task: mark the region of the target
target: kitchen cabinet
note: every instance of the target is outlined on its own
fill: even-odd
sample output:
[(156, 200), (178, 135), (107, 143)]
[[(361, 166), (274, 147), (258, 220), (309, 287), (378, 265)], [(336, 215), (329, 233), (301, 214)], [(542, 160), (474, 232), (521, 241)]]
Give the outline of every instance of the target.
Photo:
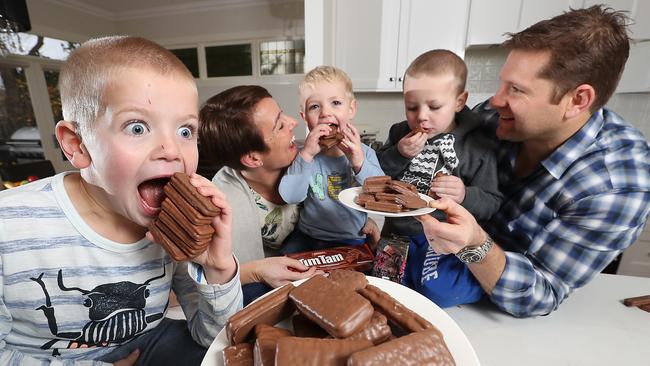
[(648, 68), (648, 60), (650, 60), (650, 40), (632, 44), (630, 50), (630, 54), (620, 81), (615, 93), (627, 93), (650, 92), (650, 68)]
[(308, 68), (321, 64), (330, 64), (341, 68), (350, 75), (355, 91), (401, 91), (402, 78), (405, 70), (413, 59), (425, 51), (440, 48), (452, 50), (460, 56), (464, 56), (469, 0), (462, 0), (451, 2), (439, 0), (337, 0), (320, 2), (313, 0), (306, 0), (305, 10), (306, 24), (320, 13), (323, 18), (314, 20), (316, 24), (322, 24), (323, 30), (311, 28), (307, 25), (305, 31), (307, 53), (314, 52), (318, 56), (314, 58), (307, 54)]
[(548, 0), (541, 2), (537, 0), (502, 0), (498, 1), (484, 0), (471, 0), (468, 24), (467, 46), (489, 45), (502, 43), (506, 38), (505, 33), (520, 31), (537, 22), (558, 15), (572, 7), (576, 8), (583, 1), (567, 0)]
[(603, 3), (617, 10), (627, 11), (629, 16), (636, 21), (630, 27), (632, 37), (639, 40), (650, 39), (650, 2), (631, 0), (611, 0), (606, 2), (595, 0), (548, 0), (544, 1), (532, 0), (502, 0), (498, 1), (484, 0), (471, 0), (468, 23), (467, 46), (476, 46), (502, 43), (507, 38), (503, 35), (507, 32), (515, 32), (520, 31), (540, 21), (560, 14), (571, 9), (587, 7)]

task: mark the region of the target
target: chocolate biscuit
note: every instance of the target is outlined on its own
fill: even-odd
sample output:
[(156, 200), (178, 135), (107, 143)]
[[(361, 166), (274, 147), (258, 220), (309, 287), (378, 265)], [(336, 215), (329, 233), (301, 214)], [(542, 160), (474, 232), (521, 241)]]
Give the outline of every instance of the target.
[(299, 311), (334, 337), (339, 338), (345, 338), (359, 331), (368, 323), (374, 311), (370, 302), (355, 292), (343, 289), (330, 280), (321, 275), (315, 275), (294, 289), (289, 296)]
[(334, 366), (345, 365), (349, 356), (355, 352), (371, 347), (373, 345), (370, 341), (364, 340), (317, 339), (313, 338), (285, 337), (278, 340), (276, 351), (276, 357), (275, 361), (277, 366)]
[(437, 365), (442, 366), (455, 365), (455, 361), (443, 339), (440, 333), (434, 330), (428, 330), (420, 332), (412, 333), (408, 335), (390, 340), (377, 346), (359, 351), (352, 354), (347, 361), (347, 366), (360, 366), (364, 365), (383, 366), (406, 365)]
[(354, 291), (361, 289), (366, 287), (368, 283), (365, 274), (361, 273), (362, 272), (341, 269), (337, 269), (330, 272), (328, 277), (329, 279), (343, 288)]
[(286, 318), (295, 310), (295, 306), (289, 299), (289, 294), (294, 288), (293, 284), (289, 283), (278, 289), (272, 293), (250, 304), (229, 318), (225, 326), (227, 337), (231, 345), (246, 341), (254, 327), (258, 324), (266, 324), (273, 325)]
[(402, 211), (402, 205), (396, 203), (392, 203), (384, 201), (369, 201), (365, 203), (365, 208), (376, 211), (388, 212), (393, 213), (397, 213)]
[(324, 330), (301, 313), (297, 313), (291, 319), (295, 336), (299, 337), (314, 338), (331, 338), (331, 336)]
[(627, 306), (639, 306), (643, 305), (650, 304), (650, 295), (644, 295), (646, 296), (641, 296), (629, 298), (624, 299), (623, 303)]
[(262, 366), (274, 366), (275, 359), (276, 345), (278, 340), (283, 337), (291, 336), (293, 335), (289, 330), (275, 327), (265, 324), (257, 324), (255, 328), (256, 339), (253, 352), (254, 354), (254, 364)]
[(253, 350), (253, 346), (248, 343), (240, 343), (240, 344), (229, 346), (223, 349), (224, 366), (254, 366)]
[(395, 202), (402, 205), (404, 208), (411, 209), (418, 209), (428, 207), (428, 203), (424, 200), (419, 197), (408, 195), (398, 194), (396, 198)]
[(370, 284), (364, 288), (358, 291), (363, 297), (371, 301), (372, 305), (384, 314), (394, 323), (407, 332), (418, 332), (429, 329), (433, 329), (439, 332), (431, 323), (406, 307), (388, 294), (377, 287)]
[(375, 197), (373, 195), (364, 193), (362, 193), (357, 196), (355, 201), (358, 205), (363, 206), (364, 206), (366, 202), (371, 201), (375, 201)]
[(375, 176), (369, 177), (365, 179), (363, 184), (365, 185), (382, 184), (386, 184), (388, 183), (393, 179), (389, 176), (385, 175), (383, 176)]
[[(167, 241), (163, 245), (173, 259), (177, 261), (180, 261), (195, 257), (205, 251), (210, 242), (210, 238), (199, 242), (197, 242), (186, 236), (181, 236), (185, 231), (178, 229), (174, 229), (174, 227), (167, 226), (164, 221), (159, 219), (153, 225), (166, 237)], [(177, 251), (169, 247), (169, 242), (173, 243), (171, 245), (182, 252), (183, 256), (178, 256)]]
[(213, 204), (210, 198), (200, 194), (196, 188), (191, 184), (189, 176), (181, 172), (177, 172), (171, 178), (169, 184), (177, 191), (196, 209), (204, 216), (216, 216), (220, 213), (220, 209)]
[(390, 327), (387, 322), (387, 318), (382, 314), (375, 311), (368, 325), (358, 332), (349, 337), (344, 338), (350, 340), (356, 340), (363, 339), (371, 341), (375, 345), (382, 343), (390, 338), (392, 334)]

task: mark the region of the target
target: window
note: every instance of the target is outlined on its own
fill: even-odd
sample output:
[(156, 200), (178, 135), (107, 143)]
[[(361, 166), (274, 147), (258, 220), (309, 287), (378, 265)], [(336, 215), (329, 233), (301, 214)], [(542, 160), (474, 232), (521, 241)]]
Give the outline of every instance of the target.
[(261, 42), (260, 47), (260, 64), (261, 75), (275, 75), (303, 73), (304, 65), (304, 57), (305, 51), (304, 40), (285, 40), (281, 41), (275, 41)]
[(207, 71), (207, 77), (248, 76), (253, 75), (252, 66), (252, 61), (251, 44), (236, 44), (234, 45), (213, 46), (205, 47), (205, 52)]
[(176, 55), (185, 65), (189, 70), (195, 78), (199, 78), (199, 74), (198, 55), (197, 48), (183, 48), (181, 49), (171, 49), (170, 51)]
[(27, 81), (24, 68), (0, 64), (0, 166), (27, 161), (43, 159), (43, 153), (40, 143), (40, 137), (31, 103)]
[(20, 43), (20, 47), (12, 50), (14, 54), (35, 56), (43, 58), (61, 60), (65, 60), (72, 51), (81, 44), (73, 42), (26, 33), (19, 33)]

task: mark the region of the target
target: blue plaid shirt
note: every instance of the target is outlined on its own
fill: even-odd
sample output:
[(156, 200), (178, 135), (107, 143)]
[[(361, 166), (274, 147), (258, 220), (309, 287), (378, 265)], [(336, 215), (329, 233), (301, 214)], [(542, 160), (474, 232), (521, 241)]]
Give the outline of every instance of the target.
[(499, 159), (499, 177), (500, 187), (505, 199), (499, 211), (491, 218), (485, 229), (506, 252), (506, 262), (504, 271), (492, 292), (491, 299), (501, 309), (516, 316), (529, 316), (549, 314), (574, 290), (586, 284), (619, 254), (634, 242), (645, 226), (650, 209), (650, 147), (643, 135), (614, 113), (600, 108), (578, 132), (558, 148), (527, 178), (514, 179), (513, 170), (518, 143), (502, 143)]

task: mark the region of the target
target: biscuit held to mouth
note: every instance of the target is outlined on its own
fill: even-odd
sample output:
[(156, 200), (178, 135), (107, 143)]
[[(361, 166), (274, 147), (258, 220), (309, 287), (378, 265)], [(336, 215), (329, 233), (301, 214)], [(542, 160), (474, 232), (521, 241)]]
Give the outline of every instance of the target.
[(338, 131), (338, 126), (334, 125), (328, 125), (331, 129), (330, 134), (320, 137), (319, 141), (319, 145), (325, 149), (329, 149), (338, 144), (342, 141), (344, 137), (342, 133)]
[(183, 261), (198, 256), (206, 250), (211, 240), (214, 230), (211, 225), (212, 219), (220, 214), (220, 209), (213, 204), (211, 199), (200, 194), (194, 186), (190, 183), (189, 176), (184, 173), (178, 172), (173, 175), (169, 182), (164, 188), (165, 198), (161, 205), (161, 211), (158, 217), (149, 228), (156, 242), (162, 246), (175, 261)]

